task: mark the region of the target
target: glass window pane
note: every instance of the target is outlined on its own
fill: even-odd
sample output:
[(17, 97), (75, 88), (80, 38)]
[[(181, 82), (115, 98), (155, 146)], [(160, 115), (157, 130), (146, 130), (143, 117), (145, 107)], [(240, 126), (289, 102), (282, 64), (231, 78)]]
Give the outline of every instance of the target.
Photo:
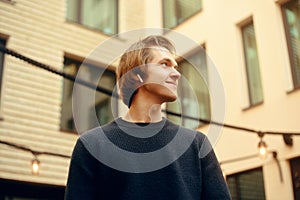
[[(111, 97), (107, 95), (105, 95), (100, 92), (96, 92), (95, 97), (95, 105), (91, 105), (91, 109), (95, 109), (98, 121), (95, 122), (93, 119), (96, 119), (92, 116), (91, 115), (90, 122), (91, 122), (90, 126), (92, 127), (96, 127), (100, 125), (103, 125), (112, 120), (113, 120), (112, 107), (112, 106), (116, 106), (112, 100), (111, 102)], [(112, 91), (115, 86), (116, 83), (115, 78), (115, 73), (112, 72), (108, 70), (106, 70), (101, 76), (101, 78), (98, 83), (99, 86), (108, 90)], [(99, 77), (97, 74), (98, 73), (94, 73), (93, 82), (97, 82)]]
[(175, 0), (163, 0), (163, 8), (164, 24), (165, 28), (171, 28), (176, 26), (177, 24), (177, 23), (176, 8)]
[[(71, 81), (67, 79), (63, 79), (63, 91), (62, 98), (61, 117), (61, 130), (68, 131), (76, 132), (73, 120), (72, 107), (72, 99), (73, 85), (74, 87), (73, 81)], [(64, 72), (71, 75), (75, 76), (77, 73), (80, 63), (67, 59), (65, 59), (64, 68)]]
[(202, 6), (202, 0), (163, 0), (163, 13), (164, 27), (167, 28), (172, 28), (178, 25), (197, 12), (201, 10)]
[(201, 1), (199, 0), (177, 0), (178, 12), (178, 23), (180, 23), (182, 22), (189, 17), (201, 9)]
[(300, 87), (300, 2), (297, 0), (292, 0), (283, 6), (284, 14), (285, 19), (286, 23), (287, 40), (289, 44), (289, 51), (291, 64), (291, 68), (293, 76), (294, 87)]
[(117, 11), (117, 6), (118, 0), (91, 0), (87, 1), (79, 0), (68, 0), (67, 9), (67, 18), (68, 20), (77, 22), (90, 28), (96, 29), (101, 31), (107, 34), (113, 34), (117, 33), (117, 18), (118, 14)]
[(67, 14), (66, 19), (70, 21), (77, 22), (79, 22), (80, 19), (79, 18), (80, 4), (80, 0), (67, 0)]
[[(76, 132), (75, 128), (79, 128), (78, 132), (82, 132), (100, 125), (102, 125), (112, 120), (113, 118), (111, 106), (111, 97), (107, 95), (82, 85), (76, 85), (76, 89), (77, 90), (73, 91), (74, 83), (64, 78), (63, 85), (63, 95), (61, 113), (61, 130), (68, 131)], [(115, 85), (115, 74), (108, 70), (103, 71), (104, 69), (96, 66), (85, 64), (66, 58), (64, 64), (64, 71), (69, 74), (91, 83), (99, 86), (108, 90), (112, 91)], [(78, 127), (75, 126), (73, 115), (73, 111), (75, 108), (76, 113), (80, 113), (79, 120), (75, 122), (77, 122)], [(75, 103), (72, 98), (77, 98)], [(95, 119), (95, 114), (97, 115)], [(95, 99), (93, 100), (93, 96)]]
[(290, 160), (290, 164), (291, 174), (293, 188), (294, 198), (295, 200), (300, 199), (300, 176), (299, 178), (300, 172), (300, 157), (295, 157)]
[(250, 200), (264, 200), (265, 198), (265, 193), (263, 175), (261, 167), (260, 169), (256, 169), (236, 174), (228, 176), (227, 177), (227, 183), (233, 200), (245, 199)]
[[(206, 86), (205, 80), (208, 80), (208, 71), (206, 61), (205, 50), (201, 50), (192, 55), (188, 60), (190, 61), (185, 60), (179, 64), (179, 70), (182, 75), (182, 79), (181, 77), (178, 90), (179, 94), (179, 98), (176, 103), (168, 103), (166, 108), (170, 111), (183, 114), (198, 119), (200, 118), (210, 120), (211, 111), (210, 108), (210, 97), (207, 85)], [(194, 129), (199, 127), (199, 122), (192, 119), (182, 118), (182, 125), (188, 128)], [(176, 123), (181, 123), (180, 118), (168, 114), (168, 118)], [(199, 73), (197, 69), (200, 69), (200, 73)]]
[[(103, 31), (104, 33), (108, 34), (112, 34), (117, 33), (117, 11), (117, 1), (115, 0), (106, 0), (104, 1), (102, 0), (102, 2), (100, 6), (102, 7), (99, 18), (101, 19), (99, 23), (99, 29)], [(106, 9), (103, 9), (104, 8)]]
[[(3, 73), (4, 63), (4, 55), (6, 55), (2, 52), (0, 52), (0, 98), (1, 96), (2, 80)], [(2, 39), (0, 39), (0, 47), (3, 47), (3, 49), (6, 45), (6, 40)]]
[(247, 77), (248, 81), (249, 95), (250, 105), (254, 105), (262, 102), (263, 100), (263, 95), (261, 79), (260, 74), (260, 70), (258, 56), (256, 42), (255, 33), (253, 23), (252, 23), (242, 28), (243, 38), (244, 44), (244, 48), (246, 64)]

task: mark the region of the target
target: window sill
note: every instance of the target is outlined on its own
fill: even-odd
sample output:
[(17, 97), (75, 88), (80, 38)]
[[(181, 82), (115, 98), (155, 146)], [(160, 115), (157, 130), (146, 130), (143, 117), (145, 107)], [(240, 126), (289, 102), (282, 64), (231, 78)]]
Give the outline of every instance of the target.
[(286, 92), (288, 95), (295, 92), (300, 91), (300, 86), (296, 87), (292, 88), (294, 89), (289, 90)]
[(263, 101), (252, 105), (247, 106), (249, 107), (242, 108), (242, 111), (247, 111), (257, 107), (263, 104), (264, 102)]
[(115, 35), (118, 35), (118, 33), (114, 33), (110, 34), (104, 32), (98, 29), (91, 27), (85, 25), (74, 21), (68, 20), (66, 18), (65, 23), (73, 25), (82, 28), (80, 29), (85, 29), (85, 30), (93, 32), (104, 35), (104, 36), (111, 37)]
[(73, 135), (78, 134), (78, 133), (74, 131), (64, 130), (60, 129), (60, 132), (67, 134), (72, 134)]

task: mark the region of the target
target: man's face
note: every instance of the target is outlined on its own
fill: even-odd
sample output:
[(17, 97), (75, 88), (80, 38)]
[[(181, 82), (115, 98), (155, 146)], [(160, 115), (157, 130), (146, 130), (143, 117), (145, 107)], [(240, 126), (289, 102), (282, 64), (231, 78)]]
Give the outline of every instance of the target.
[(153, 59), (148, 63), (147, 72), (147, 77), (145, 81), (144, 89), (149, 92), (149, 99), (152, 98), (157, 103), (162, 104), (160, 103), (175, 101), (177, 98), (177, 90), (178, 80), (181, 76), (177, 69), (177, 63), (175, 59), (174, 60), (174, 55), (170, 53), (167, 49), (160, 47), (152, 47), (152, 55)]

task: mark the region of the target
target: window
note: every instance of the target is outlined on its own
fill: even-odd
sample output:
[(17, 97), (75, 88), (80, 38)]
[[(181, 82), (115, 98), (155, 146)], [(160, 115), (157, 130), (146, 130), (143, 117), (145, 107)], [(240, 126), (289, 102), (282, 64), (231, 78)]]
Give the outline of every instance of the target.
[[(182, 76), (179, 82), (178, 92), (179, 94), (179, 99), (175, 102), (167, 104), (167, 110), (173, 112), (177, 113), (181, 113), (197, 119), (201, 118), (202, 119), (210, 120), (211, 113), (210, 106), (210, 96), (208, 88), (204, 80), (208, 80), (208, 70), (206, 60), (206, 55), (204, 49), (201, 48), (194, 53), (185, 60), (179, 63), (179, 70)], [(188, 128), (196, 129), (199, 125), (199, 121), (182, 117), (181, 122), (179, 117), (172, 115), (168, 115), (168, 118), (174, 122), (182, 125)], [(180, 101), (180, 106), (178, 102), (178, 101)]]
[(282, 6), (282, 9), (285, 27), (287, 43), (288, 43), (289, 56), (291, 65), (292, 78), (293, 80), (294, 88), (300, 88), (300, 1), (298, 0), (292, 0)]
[[(0, 98), (1, 96), (2, 80), (3, 73), (4, 63), (4, 53), (2, 52), (0, 52)], [(6, 44), (6, 40), (0, 38), (0, 46), (1, 48), (5, 48)]]
[[(111, 106), (111, 102), (115, 103), (117, 101), (111, 101), (111, 97), (107, 95), (82, 85), (76, 85), (76, 91), (73, 95), (73, 89), (74, 83), (67, 79), (63, 79), (63, 88), (61, 116), (61, 131), (67, 131), (76, 132), (76, 128), (78, 132), (82, 132), (95, 127), (99, 125), (99, 122), (102, 125), (112, 120), (113, 116)], [(115, 73), (107, 69), (105, 70), (97, 66), (86, 64), (80, 64), (82, 63), (68, 58), (65, 58), (64, 63), (64, 72), (94, 84), (106, 89), (106, 90), (113, 91), (116, 83), (115, 77)], [(78, 127), (75, 127), (74, 119), (73, 115), (72, 106), (75, 111), (79, 114)], [(91, 96), (95, 96), (95, 101), (91, 100)], [(72, 101), (72, 97), (76, 97), (76, 102)], [(96, 113), (97, 118), (96, 120), (93, 114)], [(80, 66), (80, 72), (78, 75), (79, 68)], [(104, 73), (100, 77), (100, 73)], [(98, 81), (99, 77), (101, 79)]]
[(0, 200), (49, 200), (53, 199), (58, 200), (62, 200), (64, 199), (65, 187), (63, 186), (54, 185), (50, 185), (39, 183), (39, 184), (27, 182), (17, 181), (5, 179), (0, 179), (0, 185), (1, 191), (0, 196)]
[(201, 10), (202, 6), (202, 0), (162, 0), (163, 4), (163, 17), (164, 27), (167, 28), (173, 28)]
[(253, 106), (263, 102), (263, 97), (262, 84), (260, 74), (260, 69), (258, 55), (256, 44), (255, 32), (253, 22), (252, 22), (242, 27), (242, 32), (244, 51), (245, 61), (246, 71), (247, 77), (249, 102), (250, 106)]
[(264, 200), (265, 198), (265, 193), (263, 175), (262, 170), (263, 169), (259, 168), (228, 176), (227, 177), (227, 182), (232, 198), (232, 200), (247, 199), (260, 200)]
[(294, 199), (300, 199), (300, 157), (297, 157), (290, 160), (291, 173), (293, 186), (294, 195)]
[(117, 29), (118, 13), (117, 8), (118, 0), (90, 0), (86, 1), (82, 0), (67, 0), (67, 20), (81, 24), (87, 27), (101, 31), (106, 34), (117, 34)]

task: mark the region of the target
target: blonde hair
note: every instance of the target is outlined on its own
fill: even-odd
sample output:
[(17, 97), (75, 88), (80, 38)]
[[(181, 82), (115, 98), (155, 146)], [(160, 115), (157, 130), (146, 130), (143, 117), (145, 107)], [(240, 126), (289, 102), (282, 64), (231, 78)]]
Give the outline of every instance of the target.
[(121, 57), (119, 64), (117, 68), (117, 77), (118, 83), (120, 90), (120, 94), (123, 101), (129, 108), (140, 84), (136, 79), (137, 73), (142, 79), (146, 78), (147, 67), (147, 63), (153, 59), (153, 56), (151, 50), (152, 47), (162, 47), (170, 51), (171, 53), (175, 54), (175, 46), (166, 38), (162, 36), (158, 35), (152, 35), (138, 41), (130, 46)]

